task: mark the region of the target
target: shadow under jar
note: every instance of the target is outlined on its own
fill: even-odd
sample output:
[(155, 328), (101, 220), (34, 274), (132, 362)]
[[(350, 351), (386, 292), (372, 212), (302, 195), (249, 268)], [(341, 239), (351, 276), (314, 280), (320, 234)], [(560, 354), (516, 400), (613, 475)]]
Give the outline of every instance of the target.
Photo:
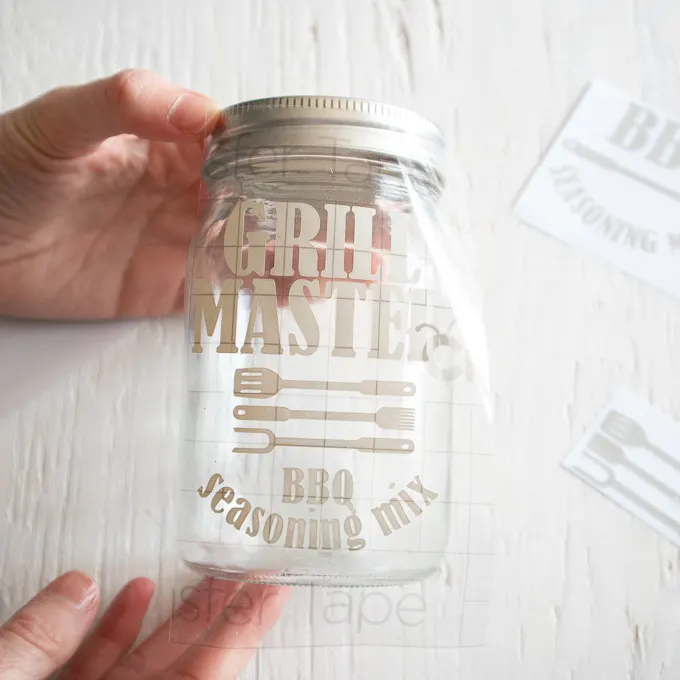
[(315, 97), (254, 100), (224, 110), (225, 125), (207, 141), (201, 225), (193, 244), (186, 289), (187, 371), (179, 539), (185, 563), (200, 573), (227, 579), (291, 584), (378, 585), (422, 579), (438, 569), (455, 530), (454, 504), (450, 502), (454, 391), (464, 371), (453, 311), (446, 295), (448, 270), (439, 235), (450, 226), (441, 212), (443, 145), (438, 128), (408, 110), (363, 100)]

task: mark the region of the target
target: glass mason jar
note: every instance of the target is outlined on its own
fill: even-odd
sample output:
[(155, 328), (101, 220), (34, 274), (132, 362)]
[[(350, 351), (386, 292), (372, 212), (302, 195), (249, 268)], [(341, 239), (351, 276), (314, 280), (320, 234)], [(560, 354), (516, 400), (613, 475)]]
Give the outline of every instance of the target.
[(453, 402), (468, 386), (468, 367), (446, 285), (452, 266), (443, 238), (450, 225), (440, 209), (444, 145), (438, 128), (410, 111), (369, 101), (339, 98), (296, 97), (250, 101), (224, 110), (225, 125), (207, 140), (201, 222), (192, 250), (186, 288), (188, 370), (179, 537), (184, 561), (198, 572), (226, 579), (294, 584), (375, 585), (422, 579), (437, 570), (456, 530)]

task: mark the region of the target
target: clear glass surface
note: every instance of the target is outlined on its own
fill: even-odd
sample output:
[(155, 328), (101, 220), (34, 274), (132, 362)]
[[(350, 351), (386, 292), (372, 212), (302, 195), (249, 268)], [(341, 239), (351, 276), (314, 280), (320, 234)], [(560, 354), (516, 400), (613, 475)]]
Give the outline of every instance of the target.
[(455, 447), (468, 423), (458, 422), (453, 406), (476, 388), (447, 290), (451, 264), (443, 244), (448, 222), (438, 206), (442, 187), (438, 175), (390, 160), (334, 150), (287, 149), (283, 152), (215, 157), (209, 161), (201, 227), (194, 244), (187, 280), (186, 309), (187, 371), (179, 538), (185, 563), (201, 573), (228, 579), (298, 584), (375, 585), (419, 580), (436, 571), (469, 514), (469, 476)]

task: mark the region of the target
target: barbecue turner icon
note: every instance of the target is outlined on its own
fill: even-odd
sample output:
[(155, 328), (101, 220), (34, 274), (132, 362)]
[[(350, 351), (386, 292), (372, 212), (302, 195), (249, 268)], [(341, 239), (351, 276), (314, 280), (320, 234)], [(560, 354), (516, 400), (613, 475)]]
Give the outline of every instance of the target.
[(416, 395), (416, 386), (412, 383), (393, 381), (365, 380), (357, 382), (322, 381), (302, 380), (284, 380), (274, 370), (263, 368), (237, 369), (234, 375), (234, 394), (241, 397), (265, 399), (275, 396), (285, 389), (297, 389), (329, 391), (347, 391), (369, 396), (383, 396), (406, 397)]

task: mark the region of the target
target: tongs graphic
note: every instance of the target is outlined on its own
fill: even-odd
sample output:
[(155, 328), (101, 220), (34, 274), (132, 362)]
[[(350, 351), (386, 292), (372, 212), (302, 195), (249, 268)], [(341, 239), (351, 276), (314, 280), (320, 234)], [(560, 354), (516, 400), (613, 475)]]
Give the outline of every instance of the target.
[(321, 438), (301, 438), (277, 437), (271, 430), (256, 428), (235, 428), (235, 433), (259, 434), (267, 438), (267, 443), (260, 447), (235, 447), (232, 452), (242, 454), (268, 454), (276, 447), (334, 448), (355, 450), (366, 453), (392, 453), (409, 454), (414, 451), (414, 443), (410, 440), (402, 439), (365, 437), (354, 440), (331, 439)]

